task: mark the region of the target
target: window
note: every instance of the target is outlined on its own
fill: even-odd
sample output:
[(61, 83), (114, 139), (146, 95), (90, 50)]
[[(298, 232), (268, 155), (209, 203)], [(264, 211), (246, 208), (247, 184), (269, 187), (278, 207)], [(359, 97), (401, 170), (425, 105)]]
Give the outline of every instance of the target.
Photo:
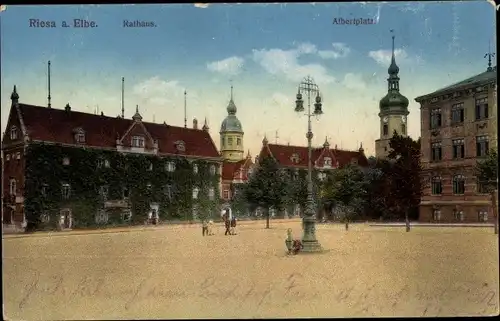
[(19, 160), (20, 160), (21, 157), (21, 153), (20, 152), (16, 152), (16, 159)]
[(12, 140), (16, 140), (18, 137), (18, 131), (16, 126), (12, 126), (10, 132), (10, 139)]
[(388, 135), (388, 126), (389, 125), (385, 124), (383, 126), (383, 134), (384, 136)]
[(487, 136), (477, 136), (476, 139), (476, 155), (477, 157), (481, 157), (485, 156), (489, 154), (489, 137)]
[(489, 111), (487, 98), (483, 98), (479, 99), (476, 99), (475, 106), (476, 104), (475, 111), (475, 119), (478, 120), (486, 119), (489, 117), (488, 113)]
[(145, 141), (144, 137), (140, 136), (133, 136), (131, 142), (131, 146), (133, 147), (142, 148), (144, 147), (144, 143)]
[(215, 165), (210, 165), (210, 173), (211, 175), (215, 175), (216, 173), (216, 169)]
[(327, 174), (323, 172), (319, 172), (318, 175), (318, 179), (321, 181), (325, 180), (327, 175), (325, 175)]
[(454, 139), (453, 141), (452, 139), (453, 151), (453, 159), (461, 159), (465, 157), (465, 148), (464, 139)]
[(465, 215), (464, 217), (464, 213), (463, 211), (455, 210), (454, 211), (454, 219), (457, 221), (464, 221)]
[(488, 220), (488, 212), (486, 210), (482, 210), (478, 212), (478, 218), (480, 222), (487, 222)]
[(131, 220), (132, 214), (131, 210), (129, 209), (124, 209), (122, 212), (122, 221), (127, 222), (129, 222)]
[(75, 135), (75, 139), (77, 143), (85, 143), (85, 133), (82, 131), (78, 131)]
[(164, 191), (165, 195), (169, 201), (170, 200), (172, 199), (172, 185), (168, 184), (166, 186), (165, 184)]
[(241, 139), (239, 138), (237, 138), (237, 146), (241, 146)]
[(169, 172), (174, 172), (176, 168), (175, 162), (174, 162), (171, 161), (166, 163), (166, 170)]
[(196, 188), (193, 188), (192, 197), (193, 199), (197, 199), (198, 197), (199, 192), (199, 188), (198, 187), (194, 187)]
[(62, 185), (62, 198), (65, 199), (69, 199), (71, 195), (71, 188), (69, 184), (65, 183), (63, 184)]
[(68, 157), (64, 157), (62, 163), (64, 163), (62, 164), (66, 166), (70, 165), (70, 159)]
[(224, 190), (223, 193), (223, 198), (227, 200), (228, 198), (229, 200), (229, 190)]
[(358, 159), (356, 158), (351, 158), (351, 164), (355, 164), (354, 165), (358, 164)]
[(214, 200), (215, 194), (215, 192), (214, 188), (209, 188), (208, 195), (208, 196), (210, 200)]
[(109, 222), (108, 221), (108, 213), (103, 209), (101, 209), (97, 212), (95, 220), (97, 224), (101, 224)]
[(6, 157), (6, 161), (9, 161), (10, 159), (10, 154), (7, 154)]
[(228, 145), (232, 145), (233, 143), (233, 138), (232, 137), (228, 137), (227, 141), (228, 139)]
[(478, 180), (477, 183), (477, 193), (482, 194), (487, 194), (489, 192), (488, 185), (486, 182), (482, 182)]
[(174, 143), (175, 145), (177, 150), (181, 152), (184, 152), (185, 150), (185, 145), (184, 141), (180, 141), (180, 140)]
[(147, 169), (148, 171), (152, 171), (153, 169), (153, 163), (152, 162), (148, 162), (147, 165)]
[(406, 135), (406, 125), (405, 124), (401, 124), (401, 133), (404, 135)]
[(99, 194), (103, 199), (107, 199), (109, 190), (109, 187), (106, 185), (102, 185), (104, 186), (100, 186)]
[(430, 128), (433, 129), (438, 128), (442, 126), (442, 119), (441, 108), (436, 108), (431, 110), (431, 115), (430, 120), (431, 120), (430, 124)]
[(198, 173), (198, 165), (197, 164), (193, 164), (193, 173), (196, 174)]
[(48, 196), (47, 195), (48, 185), (46, 184), (42, 184), (41, 189), (41, 195), (44, 197)]
[(438, 209), (437, 209), (433, 211), (433, 220), (436, 221), (440, 221), (441, 219), (441, 211)]
[(102, 168), (104, 165), (104, 160), (102, 159), (98, 159), (97, 162), (97, 168)]
[(434, 161), (440, 161), (442, 158), (442, 147), (441, 142), (435, 142), (431, 143), (431, 160)]
[(104, 167), (109, 168), (110, 166), (110, 161), (106, 159), (104, 161)]
[(452, 124), (456, 124), (463, 123), (464, 121), (464, 105), (462, 101), (461, 103), (459, 103), (452, 105), (451, 112), (451, 122)]
[(152, 184), (148, 182), (146, 185), (146, 188), (148, 192), (151, 192), (152, 190)]
[(332, 159), (329, 157), (325, 157), (324, 160), (324, 166), (327, 167), (331, 167), (332, 165)]
[(465, 177), (462, 175), (455, 175), (453, 178), (453, 194), (464, 194), (465, 192)]
[(298, 154), (296, 153), (294, 153), (290, 158), (291, 161), (296, 164), (300, 162), (300, 159)]
[(42, 223), (46, 223), (50, 222), (50, 217), (48, 213), (45, 212), (41, 214), (40, 219)]
[(130, 194), (129, 189), (128, 187), (124, 187), (122, 191), (122, 194), (124, 199), (128, 199)]
[(9, 188), (10, 195), (16, 195), (17, 187), (17, 183), (15, 179), (11, 179), (10, 181)]
[(438, 195), (442, 194), (442, 182), (441, 177), (437, 176), (433, 176), (431, 180), (431, 189), (432, 195)]

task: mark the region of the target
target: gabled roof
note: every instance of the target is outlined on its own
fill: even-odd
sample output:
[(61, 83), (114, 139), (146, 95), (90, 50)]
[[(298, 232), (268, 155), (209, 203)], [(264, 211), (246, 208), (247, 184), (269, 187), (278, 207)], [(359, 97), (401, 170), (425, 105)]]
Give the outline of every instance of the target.
[[(259, 158), (264, 157), (265, 155), (270, 153), (272, 157), (274, 157), (279, 164), (286, 167), (303, 168), (307, 168), (308, 164), (308, 148), (301, 146), (284, 145), (274, 144), (264, 145), (260, 153)], [(325, 148), (324, 146), (319, 148), (313, 148), (312, 153), (313, 166), (319, 160), (321, 156), (332, 157), (329, 155), (333, 155), (333, 166), (336, 166), (336, 161), (340, 167), (350, 164), (353, 159), (356, 159), (359, 165), (364, 166), (369, 165), (366, 156), (362, 153), (358, 151), (351, 151)]]
[[(80, 112), (76, 111), (50, 108), (19, 103), (19, 109), (30, 140), (66, 144), (75, 144), (74, 135), (75, 128), (81, 128), (85, 133), (85, 146), (101, 148), (115, 148), (117, 139), (121, 139), (134, 122), (133, 120), (116, 117), (111, 117)], [(196, 157), (221, 158), (214, 143), (208, 132), (202, 130), (145, 122), (141, 122), (153, 139), (158, 140), (158, 153), (163, 154), (179, 154), (174, 143), (179, 140), (185, 142), (185, 151), (181, 155)]]
[(474, 76), (458, 82), (428, 94), (423, 95), (414, 99), (417, 101), (421, 100), (421, 99), (426, 97), (430, 97), (446, 93), (447, 92), (454, 91), (459, 89), (463, 89), (467, 87), (472, 87), (477, 86), (496, 81), (497, 77), (496, 67), (490, 71), (486, 71), (481, 73)]
[[(222, 171), (222, 180), (232, 180), (234, 179), (236, 174), (237, 174), (242, 170), (246, 169), (248, 170), (253, 164), (253, 162), (249, 154), (246, 158), (236, 162), (225, 161), (223, 162)], [(246, 179), (246, 177), (243, 178)]]

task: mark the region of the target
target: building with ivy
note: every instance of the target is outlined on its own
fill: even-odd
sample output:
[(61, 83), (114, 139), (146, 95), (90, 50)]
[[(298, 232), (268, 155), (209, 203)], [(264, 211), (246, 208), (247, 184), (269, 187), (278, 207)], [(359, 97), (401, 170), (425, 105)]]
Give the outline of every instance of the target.
[(218, 215), (220, 205), (220, 178), (222, 159), (208, 131), (208, 125), (198, 130), (197, 121), (193, 120), (193, 129), (143, 121), (138, 105), (131, 119), (122, 116), (115, 117), (74, 111), (69, 104), (62, 108), (36, 106), (21, 103), (15, 85), (11, 97), (12, 102), (6, 131), (2, 140), (3, 178), (3, 222), (9, 224), (30, 224), (36, 228), (70, 228), (112, 224), (114, 225), (140, 223), (156, 218), (160, 220), (189, 220)]
[[(256, 166), (258, 166), (258, 160), (267, 157), (272, 157), (287, 174), (291, 183), (288, 199), (284, 215), (287, 216), (296, 216), (303, 213), (307, 195), (308, 150), (307, 146), (295, 146), (291, 145), (271, 144), (265, 136), (262, 142), (262, 147), (257, 159)], [(358, 165), (364, 167), (368, 166), (368, 161), (363, 150), (362, 143), (357, 151), (342, 150), (336, 147), (331, 148), (330, 143), (326, 139), (322, 147), (313, 147), (312, 152), (313, 179), (314, 197), (318, 201), (321, 192), (320, 189), (321, 182), (325, 180), (329, 172), (341, 167), (351, 164)], [(321, 206), (317, 210), (322, 211)]]

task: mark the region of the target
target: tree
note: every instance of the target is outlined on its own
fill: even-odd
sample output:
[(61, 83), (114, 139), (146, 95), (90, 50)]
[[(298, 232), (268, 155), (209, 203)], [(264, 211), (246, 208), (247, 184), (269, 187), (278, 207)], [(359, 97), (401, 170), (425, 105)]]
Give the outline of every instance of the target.
[(337, 170), (327, 177), (326, 181), (322, 187), (322, 202), (330, 204), (338, 210), (342, 210), (341, 215), (344, 221), (348, 222), (353, 220), (358, 215), (362, 212), (364, 203), (366, 198), (366, 193), (364, 179), (364, 174), (358, 166), (352, 165), (347, 166)]
[(404, 216), (406, 221), (409, 222), (409, 212), (412, 211), (412, 219), (418, 218), (418, 208), (420, 201), (423, 187), (421, 175), (420, 152), (420, 138), (416, 141), (409, 137), (399, 136), (396, 131), (390, 141), (390, 146), (391, 150), (388, 157), (393, 161), (393, 167), (390, 176), (391, 181), (390, 196), (394, 201), (393, 210), (400, 217)]
[(496, 191), (498, 188), (498, 157), (497, 150), (491, 149), (489, 153), (487, 158), (482, 160), (478, 160), (475, 168), (475, 173), (478, 180), (479, 184), (484, 192), (490, 193), (492, 202), (492, 206), (494, 213), (494, 226), (495, 234), (498, 234), (498, 211), (496, 203)]
[(283, 209), (286, 196), (286, 180), (285, 175), (279, 167), (278, 163), (272, 157), (268, 156), (259, 161), (259, 166), (250, 178), (244, 189), (244, 195), (251, 207), (262, 207), (266, 212), (266, 228), (269, 228), (270, 212), (271, 207), (277, 210)]

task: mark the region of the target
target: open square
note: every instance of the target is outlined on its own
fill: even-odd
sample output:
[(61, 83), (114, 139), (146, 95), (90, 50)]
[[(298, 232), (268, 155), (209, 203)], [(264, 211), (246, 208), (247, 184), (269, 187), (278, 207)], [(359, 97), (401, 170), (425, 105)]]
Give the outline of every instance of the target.
[(271, 229), (265, 229), (263, 221), (240, 223), (235, 236), (225, 236), (223, 226), (216, 223), (214, 236), (202, 236), (201, 226), (164, 226), (113, 233), (76, 234), (71, 232), (4, 237), (4, 294), (5, 316), (10, 319), (94, 319), (147, 318), (215, 318), (392, 316), (465, 316), (498, 314), (498, 241), (491, 228), (433, 227), (415, 227), (407, 234), (403, 227), (371, 227), (365, 224), (352, 224), (347, 232), (342, 225), (317, 225), (317, 236), (323, 247), (329, 251), (323, 254), (286, 256), (285, 241), (287, 228), (292, 228), (294, 237), (301, 237), (301, 223), (297, 220), (271, 222)]

